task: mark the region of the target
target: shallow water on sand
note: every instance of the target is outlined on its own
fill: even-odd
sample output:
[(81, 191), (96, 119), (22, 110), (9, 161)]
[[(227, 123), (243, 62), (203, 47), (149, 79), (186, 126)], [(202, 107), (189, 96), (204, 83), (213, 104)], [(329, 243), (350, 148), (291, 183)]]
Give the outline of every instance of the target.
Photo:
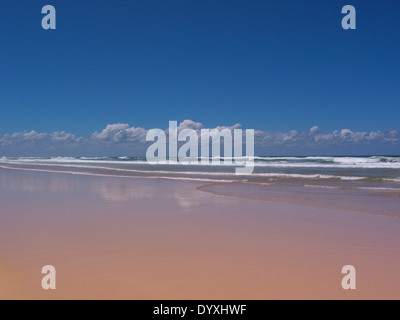
[[(0, 297), (47, 299), (81, 298), (164, 299), (227, 299), (314, 298), (318, 299), (337, 298), (350, 299), (363, 298), (400, 299), (400, 227), (398, 197), (390, 197), (385, 194), (397, 194), (396, 190), (380, 190), (373, 184), (360, 186), (356, 183), (341, 185), (336, 181), (270, 181), (266, 184), (242, 182), (217, 183), (213, 182), (82, 175), (62, 173), (0, 169), (0, 282), (9, 279), (5, 285), (0, 287)], [(57, 291), (45, 291), (41, 289), (41, 267), (49, 263), (57, 268)], [(357, 269), (357, 290), (348, 292), (341, 289), (342, 267), (351, 264)]]

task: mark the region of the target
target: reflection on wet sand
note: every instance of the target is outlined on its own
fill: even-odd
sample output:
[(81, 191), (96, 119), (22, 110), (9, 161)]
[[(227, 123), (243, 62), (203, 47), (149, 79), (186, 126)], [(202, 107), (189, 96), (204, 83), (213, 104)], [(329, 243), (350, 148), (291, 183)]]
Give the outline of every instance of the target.
[(42, 191), (61, 192), (67, 191), (73, 189), (75, 185), (74, 181), (70, 179), (65, 179), (65, 177), (58, 175), (51, 176), (47, 177), (39, 176), (33, 172), (24, 172), (15, 170), (15, 174), (10, 174), (9, 170), (4, 170), (0, 170), (0, 188), (5, 190), (8, 189), (17, 191), (32, 192)]
[[(255, 185), (243, 183), (214, 184), (206, 186), (202, 182), (123, 178), (9, 170), (0, 170), (0, 283), (0, 298), (66, 299), (281, 299), (370, 298), (395, 299), (400, 297), (400, 220), (377, 216), (352, 214), (337, 207), (353, 203), (375, 209), (372, 199), (379, 204), (375, 206), (382, 211), (399, 210), (386, 197), (381, 198), (340, 190), (317, 189), (286, 185)], [(340, 286), (342, 266), (352, 264), (358, 271), (358, 289), (354, 292), (344, 292)], [(47, 293), (41, 289), (41, 267), (48, 264), (54, 265), (57, 270), (57, 291)], [(271, 198), (292, 198), (293, 202), (284, 204), (271, 202)]]
[[(178, 184), (174, 184), (170, 190), (166, 190), (163, 188), (158, 188), (156, 183), (141, 178), (138, 184), (135, 178), (119, 178), (111, 177), (93, 176), (85, 181), (85, 190), (90, 191), (95, 195), (98, 195), (105, 200), (113, 202), (125, 202), (133, 200), (149, 199), (157, 197), (159, 201), (174, 199), (182, 208), (188, 209), (194, 206), (200, 206), (205, 201), (210, 201), (210, 197), (206, 197), (203, 193), (199, 192), (194, 188), (184, 190)], [(0, 188), (31, 193), (40, 192), (46, 192), (61, 193), (78, 189), (83, 187), (79, 182), (79, 176), (62, 173), (51, 173), (45, 172), (39, 175), (36, 171), (9, 170), (0, 170)], [(213, 197), (212, 200), (216, 203), (223, 202), (224, 198), (217, 198)], [(196, 183), (197, 186), (202, 183)]]

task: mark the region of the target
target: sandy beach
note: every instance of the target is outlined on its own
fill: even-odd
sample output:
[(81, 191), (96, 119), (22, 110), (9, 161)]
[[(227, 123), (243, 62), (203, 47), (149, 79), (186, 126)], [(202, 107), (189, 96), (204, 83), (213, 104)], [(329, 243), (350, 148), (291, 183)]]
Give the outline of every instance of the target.
[[(0, 168), (0, 299), (7, 299), (400, 299), (400, 226), (399, 197), (393, 192), (381, 194), (358, 190), (306, 187), (299, 188), (296, 183), (258, 185), (234, 182), (220, 183), (158, 179), (98, 176), (79, 174), (14, 170)], [(52, 264), (57, 270), (57, 290), (44, 291), (41, 286), (41, 267)], [(357, 290), (345, 291), (341, 286), (343, 265), (354, 265), (357, 271)]]

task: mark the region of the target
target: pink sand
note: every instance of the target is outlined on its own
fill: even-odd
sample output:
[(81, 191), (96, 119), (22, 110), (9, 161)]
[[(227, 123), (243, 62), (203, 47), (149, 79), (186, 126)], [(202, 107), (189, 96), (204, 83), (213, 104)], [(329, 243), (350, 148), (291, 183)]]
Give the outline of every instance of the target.
[[(370, 213), (358, 197), (350, 198), (329, 192), (317, 193), (310, 187), (306, 193), (286, 192), (282, 187), (266, 186), (253, 192), (247, 184), (218, 184), (208, 185), (198, 182), (88, 176), (0, 169), (0, 299), (25, 299), (400, 299), (400, 220), (396, 215), (399, 198), (374, 197), (374, 205)], [(341, 286), (341, 270), (344, 265), (355, 265), (357, 272), (357, 291), (344, 291)], [(57, 271), (57, 290), (46, 291), (41, 288), (41, 267), (49, 264), (55, 266)]]

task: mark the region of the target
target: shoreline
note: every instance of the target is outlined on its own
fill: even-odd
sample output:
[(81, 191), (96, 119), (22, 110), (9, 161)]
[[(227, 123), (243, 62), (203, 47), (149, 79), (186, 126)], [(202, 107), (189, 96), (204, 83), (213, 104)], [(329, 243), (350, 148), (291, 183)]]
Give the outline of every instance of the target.
[[(365, 195), (385, 198), (390, 200), (392, 209), (396, 214), (388, 214), (384, 212), (371, 212), (350, 205), (348, 206), (337, 207), (338, 209), (354, 213), (386, 217), (395, 219), (400, 218), (400, 211), (393, 209), (398, 203), (396, 198), (400, 198), (400, 187), (381, 186), (383, 184), (373, 184), (361, 182), (362, 186), (349, 185), (346, 181), (310, 179), (272, 179), (267, 183), (248, 180), (230, 180), (199, 178), (191, 177), (187, 178), (162, 176), (149, 176), (143, 175), (139, 176), (127, 175), (116, 175), (108, 173), (90, 172), (79, 172), (64, 170), (41, 169), (46, 166), (42, 164), (37, 166), (33, 165), (26, 167), (24, 165), (17, 167), (0, 165), (0, 169), (11, 170), (15, 170), (59, 174), (64, 174), (112, 178), (137, 179), (146, 179), (202, 183), (196, 189), (202, 192), (206, 192), (220, 196), (235, 197), (240, 199), (259, 200), (268, 201), (272, 203), (285, 204), (292, 204), (303, 205), (307, 207), (315, 207), (308, 200), (312, 200), (312, 197), (307, 197), (315, 192), (308, 192), (307, 189), (327, 189), (333, 192), (338, 190), (350, 192), (361, 192)], [(226, 194), (223, 192), (209, 190), (208, 187), (221, 184), (232, 185), (238, 184), (244, 187), (257, 186), (260, 188), (268, 187), (273, 190), (280, 187), (290, 187), (295, 188), (291, 196), (287, 196), (286, 189), (274, 196), (259, 195), (261, 196), (244, 196), (240, 194)], [(267, 193), (271, 191), (266, 189)], [(325, 185), (330, 183), (332, 185)], [(388, 194), (387, 192), (393, 192)]]
[(14, 159), (2, 157), (0, 161), (0, 165), (7, 167), (28, 168), (45, 168), (52, 171), (89, 172), (120, 176), (135, 176), (171, 178), (176, 179), (186, 177), (193, 179), (227, 180), (261, 182), (275, 179), (282, 180), (316, 180), (345, 182), (390, 183), (398, 185), (400, 178), (396, 173), (396, 169), (400, 169), (400, 157), (387, 158), (383, 157), (372, 157), (368, 158), (362, 157), (336, 157), (332, 158), (326, 157), (307, 157), (303, 158), (289, 157), (274, 158), (262, 157), (254, 157), (263, 159), (255, 162), (254, 172), (248, 175), (235, 174), (235, 166), (223, 163), (210, 164), (167, 163), (150, 164), (142, 160), (140, 161), (129, 158), (123, 161), (118, 161), (119, 158), (100, 158), (96, 160), (88, 158), (18, 158)]

